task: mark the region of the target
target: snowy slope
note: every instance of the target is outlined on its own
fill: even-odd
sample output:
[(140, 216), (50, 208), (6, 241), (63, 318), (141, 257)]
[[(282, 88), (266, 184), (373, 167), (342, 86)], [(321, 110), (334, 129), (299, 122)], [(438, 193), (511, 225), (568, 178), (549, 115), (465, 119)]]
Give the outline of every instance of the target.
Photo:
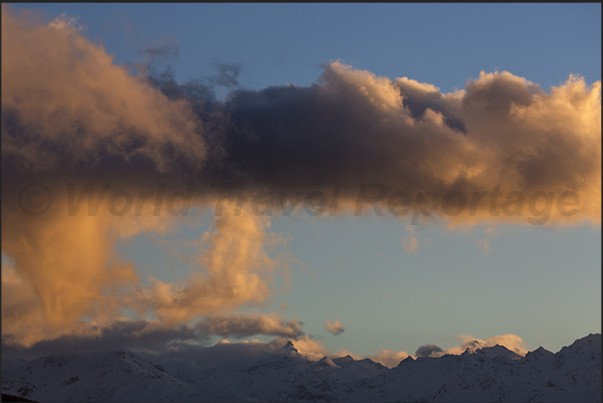
[(539, 349), (521, 359), (513, 359), (506, 353), (490, 358), (492, 350), (480, 353), (479, 349), (473, 353), (468, 352), (459, 356), (447, 355), (437, 358), (406, 359), (396, 367), (371, 381), (366, 388), (358, 389), (345, 399), (349, 401), (462, 401), (470, 402), (507, 401), (573, 401), (582, 402), (601, 401), (601, 334), (592, 334), (553, 354), (543, 349)]
[(166, 372), (162, 366), (147, 361), (132, 352), (122, 351), (115, 351), (110, 353), (81, 356), (44, 357), (29, 363), (15, 362), (2, 362), (2, 392), (20, 396), (42, 402), (78, 402), (82, 401), (93, 402), (125, 401), (132, 402), (157, 401), (179, 401), (184, 402), (207, 401), (226, 401), (239, 400), (237, 396), (219, 391), (207, 391), (195, 384), (181, 380)]
[[(601, 401), (601, 334), (592, 334), (555, 353), (539, 348), (523, 357), (499, 345), (474, 351), (469, 349), (461, 355), (447, 355), (437, 358), (428, 357), (406, 358), (396, 367), (390, 369), (368, 359), (355, 360), (348, 356), (334, 359), (326, 357), (316, 362), (307, 360), (289, 343), (274, 352), (261, 351), (241, 358), (235, 355), (228, 359), (219, 355), (213, 360), (192, 354), (177, 357), (169, 353), (157, 355), (119, 351), (81, 356), (48, 356), (31, 362), (2, 360), (2, 392), (25, 397), (42, 402), (59, 401), (184, 401), (365, 401), (378, 402), (401, 401), (580, 401)], [(225, 352), (229, 346), (220, 346)]]

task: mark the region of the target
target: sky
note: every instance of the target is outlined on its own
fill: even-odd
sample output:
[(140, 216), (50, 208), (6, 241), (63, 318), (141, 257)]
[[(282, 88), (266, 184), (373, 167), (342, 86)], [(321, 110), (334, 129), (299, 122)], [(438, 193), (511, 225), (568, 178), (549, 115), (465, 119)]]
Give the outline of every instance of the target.
[[(590, 333), (601, 333), (600, 127), (601, 9), (599, 4), (460, 5), (426, 4), (109, 4), (23, 4), (3, 6), (2, 121), (3, 168), (2, 249), (2, 340), (5, 345), (45, 343), (127, 328), (126, 323), (158, 340), (185, 339), (207, 343), (291, 337), (307, 352), (402, 357), (429, 343), (453, 350), (468, 336), (482, 340), (504, 340), (523, 351), (543, 346), (553, 352)], [(194, 196), (188, 217), (107, 214), (104, 204), (95, 217), (66, 217), (65, 210), (25, 218), (10, 207), (25, 183), (41, 183), (53, 193), (54, 207), (63, 205), (64, 182), (116, 183), (132, 192), (155, 190), (158, 182), (181, 185), (194, 173), (206, 187), (225, 178), (247, 189), (294, 192), (320, 190), (331, 196), (335, 182), (357, 187), (341, 196), (341, 213), (313, 217), (300, 208), (290, 215), (254, 216), (248, 202), (241, 217), (229, 216), (233, 204), (227, 202), (224, 216), (213, 217), (220, 198), (213, 189)], [(469, 199), (474, 191), (519, 190), (527, 195), (523, 215), (493, 215), (481, 204), (476, 215), (423, 215), (413, 224), (411, 214), (396, 218), (381, 201), (382, 217), (366, 206), (360, 216), (353, 215), (361, 183), (383, 183), (389, 196), (394, 191), (450, 193), (458, 190)], [(543, 225), (531, 224), (527, 198), (537, 192), (574, 191), (579, 197), (578, 213), (568, 217), (553, 212)]]

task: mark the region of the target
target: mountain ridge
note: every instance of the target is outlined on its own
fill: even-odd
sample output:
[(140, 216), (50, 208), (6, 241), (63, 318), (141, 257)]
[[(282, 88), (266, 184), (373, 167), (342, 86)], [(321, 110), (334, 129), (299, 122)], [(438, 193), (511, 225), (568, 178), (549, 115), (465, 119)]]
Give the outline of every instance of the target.
[(187, 352), (179, 355), (175, 353), (155, 354), (122, 350), (80, 355), (47, 356), (28, 361), (2, 360), (2, 393), (38, 401), (110, 401), (350, 401), (530, 401), (600, 401), (601, 385), (601, 334), (591, 334), (554, 353), (541, 347), (522, 356), (500, 345), (473, 350), (469, 349), (459, 355), (446, 354), (440, 357), (408, 357), (391, 369), (369, 359), (355, 360), (350, 356), (335, 358), (326, 356), (318, 361), (311, 361), (301, 355), (290, 341), (281, 348), (262, 352), (244, 359), (231, 358), (228, 362), (218, 359), (211, 360)]

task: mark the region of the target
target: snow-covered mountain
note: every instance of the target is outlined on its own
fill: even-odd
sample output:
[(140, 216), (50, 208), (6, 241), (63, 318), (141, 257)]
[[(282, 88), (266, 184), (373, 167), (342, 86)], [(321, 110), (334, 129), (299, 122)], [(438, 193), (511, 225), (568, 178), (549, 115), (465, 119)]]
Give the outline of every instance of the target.
[(207, 390), (194, 383), (181, 380), (169, 373), (160, 365), (144, 359), (137, 354), (126, 351), (115, 351), (104, 354), (95, 354), (83, 356), (48, 356), (29, 362), (2, 361), (2, 392), (27, 398), (41, 402), (141, 402), (170, 401), (186, 402), (241, 401), (246, 399), (224, 391)]
[(601, 334), (591, 334), (554, 354), (541, 347), (522, 358), (516, 354), (502, 346), (481, 349), (474, 352), (469, 350), (460, 355), (447, 355), (437, 358), (420, 357), (416, 360), (410, 358), (403, 361), (395, 368), (375, 378), (364, 388), (355, 391), (345, 399), (351, 401), (437, 401), (445, 402), (460, 401), (470, 402), (509, 401), (584, 402), (601, 401)]
[(369, 359), (355, 360), (351, 356), (336, 358), (325, 357), (315, 363), (301, 355), (290, 342), (275, 351), (262, 351), (242, 357), (237, 355), (197, 356), (188, 353), (180, 355), (167, 353), (160, 355), (122, 351), (75, 356), (49, 356), (30, 361), (2, 360), (2, 392), (42, 402), (65, 401), (105, 401), (109, 402), (136, 401), (361, 401), (379, 402), (400, 401), (581, 401), (601, 401), (601, 334), (591, 334), (554, 354), (541, 347), (523, 357), (500, 345), (475, 350), (467, 349), (462, 355), (445, 355), (437, 358), (431, 357), (407, 358), (391, 369)]

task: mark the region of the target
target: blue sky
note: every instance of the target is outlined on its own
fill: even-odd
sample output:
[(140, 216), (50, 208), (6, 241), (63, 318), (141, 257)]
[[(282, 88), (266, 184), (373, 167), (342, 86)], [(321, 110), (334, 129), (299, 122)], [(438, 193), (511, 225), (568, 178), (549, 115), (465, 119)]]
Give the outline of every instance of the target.
[[(402, 350), (412, 353), (423, 343), (439, 343), (445, 348), (456, 345), (455, 336), (466, 333), (481, 338), (508, 333), (520, 335), (532, 350), (541, 345), (553, 352), (588, 333), (601, 332), (601, 226), (586, 224), (569, 227), (544, 227), (514, 224), (482, 225), (465, 230), (436, 223), (409, 227), (402, 221), (381, 219), (369, 213), (362, 217), (273, 218), (271, 230), (288, 237), (289, 254), (301, 261), (292, 265), (290, 289), (283, 289), (277, 276), (276, 293), (267, 307), (240, 309), (249, 312), (281, 312), (285, 318), (303, 320), (305, 330), (333, 351), (348, 349), (359, 355), (372, 355), (380, 349)], [(480, 71), (505, 70), (539, 84), (545, 91), (566, 81), (571, 73), (582, 75), (588, 84), (601, 80), (601, 8), (600, 4), (454, 5), (432, 4), (188, 4), (110, 4), (106, 5), (68, 4), (14, 5), (42, 11), (42, 20), (49, 21), (62, 13), (79, 18), (87, 38), (102, 43), (118, 64), (144, 61), (144, 48), (177, 44), (179, 55), (161, 63), (161, 68), (170, 65), (178, 82), (216, 75), (216, 63), (241, 63), (239, 81), (243, 88), (256, 89), (291, 83), (304, 87), (316, 82), (325, 63), (337, 60), (388, 78), (405, 77), (433, 84), (444, 93), (463, 88), (467, 80), (478, 78)], [(199, 239), (213, 218), (206, 216), (196, 225), (183, 226), (167, 237), (140, 235), (119, 246), (119, 252), (136, 264), (142, 274), (171, 282), (186, 275), (187, 267), (169, 254), (169, 248), (157, 247), (157, 240)], [(407, 254), (400, 240), (417, 232), (420, 250)], [(324, 322), (337, 319), (346, 327), (338, 337), (326, 333)], [(476, 244), (487, 238), (489, 252)]]
[(216, 74), (213, 63), (242, 63), (241, 82), (244, 86), (256, 89), (290, 83), (309, 86), (320, 75), (322, 63), (340, 59), (358, 68), (391, 78), (404, 76), (436, 85), (444, 92), (463, 87), (467, 78), (476, 78), (480, 71), (506, 70), (540, 84), (545, 89), (566, 80), (570, 73), (581, 74), (590, 82), (600, 80), (601, 62), (599, 57), (601, 44), (600, 4), (477, 4), (378, 4), (191, 4), (187, 5), (155, 4), (138, 5), (134, 4), (43, 4), (17, 6), (46, 11), (47, 18), (53, 19), (62, 12), (79, 17), (79, 22), (87, 28), (86, 37), (102, 42), (109, 52), (115, 54), (117, 63), (135, 61), (145, 47), (176, 42), (180, 55), (170, 62), (179, 81)]

